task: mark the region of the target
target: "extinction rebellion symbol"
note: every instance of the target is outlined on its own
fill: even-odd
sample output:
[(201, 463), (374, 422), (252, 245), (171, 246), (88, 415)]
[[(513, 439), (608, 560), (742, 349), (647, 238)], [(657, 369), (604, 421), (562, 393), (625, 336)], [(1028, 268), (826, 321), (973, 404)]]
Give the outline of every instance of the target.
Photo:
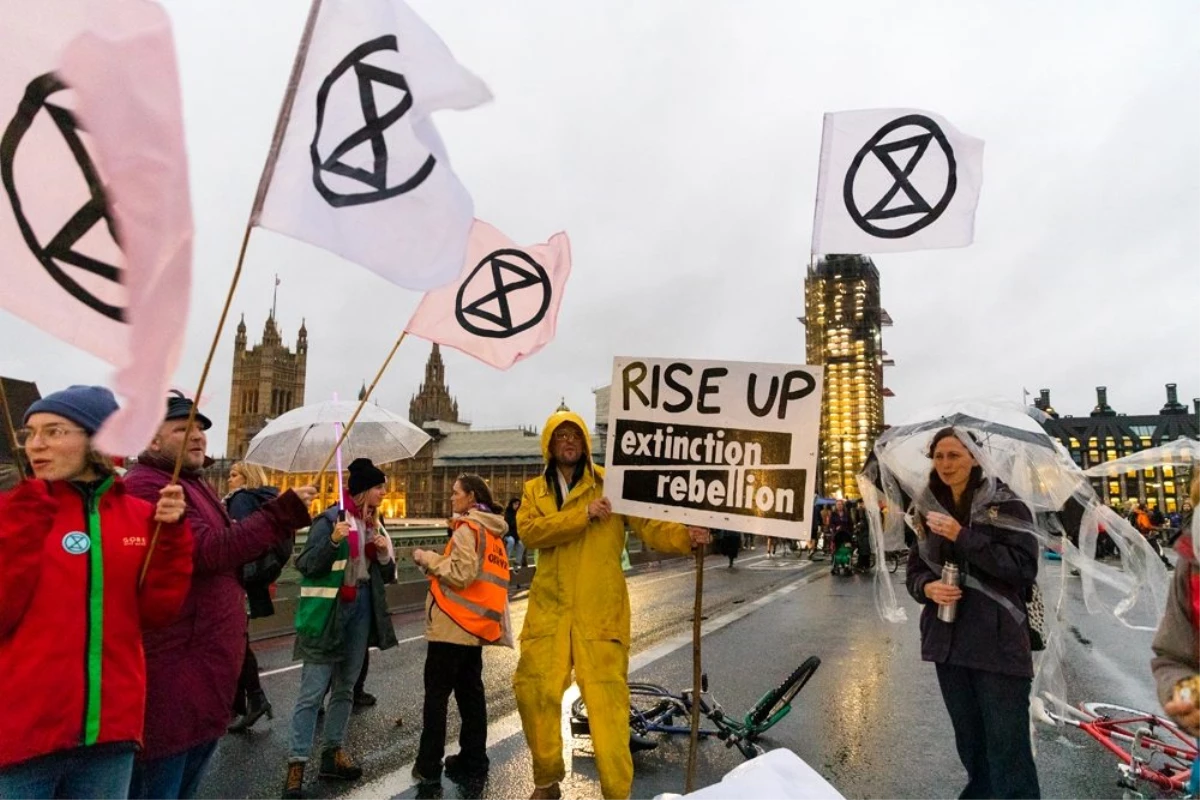
[[(456, 298), (455, 311), (456, 319), (465, 330), (477, 336), (489, 338), (508, 338), (535, 325), (544, 318), (550, 304), (552, 292), (550, 280), (544, 268), (525, 253), (514, 249), (502, 249), (493, 252), (480, 261), (460, 287)], [(521, 293), (519, 307), (534, 311), (519, 318), (514, 315), (510, 300), (517, 292)], [(482, 296), (468, 302), (465, 298), (483, 290)]]
[[(99, 223), (103, 222), (113, 242), (119, 246), (119, 239), (109, 211), (105, 190), (79, 134), (81, 130), (73, 113), (65, 108), (49, 101), (51, 95), (68, 88), (55, 74), (47, 73), (36, 78), (29, 84), (13, 118), (0, 139), (0, 179), (25, 243), (47, 272), (65, 291), (91, 309), (118, 322), (124, 322), (124, 310), (93, 295), (62, 267), (68, 265), (116, 284), (121, 283), (121, 269), (75, 250), (75, 245)], [(42, 110), (46, 113), (58, 131), (82, 174), (89, 198), (46, 242), (41, 240), (25, 210), (17, 183), (15, 164), (19, 146)], [(31, 167), (23, 164), (22, 191), (36, 190), (37, 182), (26, 177)], [(38, 220), (37, 229), (46, 230), (48, 226), (44, 220)]]
[(68, 553), (74, 555), (80, 555), (88, 552), (91, 546), (90, 538), (85, 534), (81, 532), (70, 532), (65, 535), (62, 541), (63, 549)]
[[(898, 118), (882, 126), (855, 155), (846, 174), (843, 189), (844, 202), (851, 219), (866, 233), (880, 238), (895, 239), (907, 237), (936, 221), (950, 204), (957, 187), (956, 160), (952, 147), (938, 124), (927, 116), (916, 114)], [(869, 158), (883, 166), (892, 181), (891, 186), (880, 197), (862, 198), (862, 189), (855, 187)], [(919, 181), (913, 177), (924, 159), (927, 163)], [(934, 159), (938, 152), (944, 157), (944, 163), (929, 164), (928, 159)], [(863, 211), (859, 199), (875, 203)], [(890, 219), (903, 223), (893, 228), (885, 223)], [(901, 193), (905, 201), (892, 204)], [(931, 141), (937, 144), (937, 150), (930, 151)], [(897, 130), (900, 138), (888, 138)], [(935, 198), (932, 205), (927, 198)]]
[[(310, 149), (315, 188), (331, 206), (340, 207), (373, 203), (413, 191), (428, 178), (437, 163), (432, 153), (409, 175), (399, 182), (390, 182), (390, 164), (396, 153), (389, 151), (388, 130), (405, 116), (414, 104), (406, 76), (363, 61), (378, 52), (398, 52), (397, 36), (386, 35), (359, 45), (342, 60), (322, 82), (316, 97), (316, 128)], [(330, 148), (325, 148), (322, 143), (329, 95), (341, 77), (352, 69), (356, 82), (357, 94), (364, 125)], [(327, 173), (349, 179), (364, 186), (369, 190), (350, 193), (329, 186)], [(399, 91), (400, 98), (392, 107), (381, 113), (376, 93), (377, 86), (390, 87), (389, 95)], [(363, 145), (369, 146), (371, 158), (345, 158)]]

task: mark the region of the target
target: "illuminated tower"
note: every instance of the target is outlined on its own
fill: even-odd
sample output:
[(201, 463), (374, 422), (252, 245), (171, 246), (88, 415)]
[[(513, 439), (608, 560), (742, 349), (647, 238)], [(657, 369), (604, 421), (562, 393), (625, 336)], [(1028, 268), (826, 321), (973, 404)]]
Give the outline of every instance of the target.
[(855, 478), (884, 426), (883, 398), (892, 394), (883, 386), (883, 367), (893, 364), (882, 347), (882, 327), (892, 322), (880, 305), (880, 275), (869, 257), (857, 255), (827, 255), (809, 267), (805, 283), (805, 316), (807, 364), (825, 366), (824, 391), (822, 399), (817, 492), (823, 496), (859, 497)]

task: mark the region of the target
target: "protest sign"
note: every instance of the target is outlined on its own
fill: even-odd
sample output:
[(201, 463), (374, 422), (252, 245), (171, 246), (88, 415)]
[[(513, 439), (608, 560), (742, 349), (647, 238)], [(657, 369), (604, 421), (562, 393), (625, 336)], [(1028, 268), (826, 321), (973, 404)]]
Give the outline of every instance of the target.
[(710, 527), (804, 540), (808, 540), (813, 499), (823, 378), (822, 366), (617, 357), (614, 366), (607, 444), (606, 491), (615, 512)]

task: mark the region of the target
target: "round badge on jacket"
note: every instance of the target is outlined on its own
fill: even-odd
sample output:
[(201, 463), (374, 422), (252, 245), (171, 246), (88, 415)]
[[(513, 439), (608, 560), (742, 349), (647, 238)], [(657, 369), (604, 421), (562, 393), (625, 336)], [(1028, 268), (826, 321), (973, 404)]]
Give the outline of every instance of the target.
[(62, 543), (63, 548), (67, 553), (75, 555), (81, 555), (89, 551), (91, 544), (90, 539), (86, 533), (76, 531), (67, 533), (63, 538)]

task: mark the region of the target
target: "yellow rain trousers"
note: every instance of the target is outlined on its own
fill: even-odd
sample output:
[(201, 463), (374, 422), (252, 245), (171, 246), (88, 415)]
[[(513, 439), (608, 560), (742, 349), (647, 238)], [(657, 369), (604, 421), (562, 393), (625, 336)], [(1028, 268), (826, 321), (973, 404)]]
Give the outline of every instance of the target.
[[(514, 678), (514, 689), (526, 739), (532, 755), (535, 785), (544, 786), (565, 778), (561, 729), (561, 701), (573, 673), (587, 708), (603, 797), (628, 798), (634, 772), (629, 747), (627, 670), (630, 638), (630, 605), (621, 563), (626, 524), (654, 550), (684, 554), (691, 552), (690, 538), (684, 525), (613, 515), (606, 521), (588, 521), (587, 506), (604, 495), (603, 471), (590, 463), (558, 509), (555, 491), (544, 476), (526, 482), (517, 519), (519, 535), (527, 547), (539, 551), (535, 576), (529, 594), (527, 613), (520, 639), (520, 657)], [(548, 421), (542, 436), (542, 449), (549, 465), (549, 447), (555, 428), (570, 421), (583, 430), (587, 447), (583, 459), (590, 460), (591, 445), (583, 420), (571, 412), (556, 412)]]

